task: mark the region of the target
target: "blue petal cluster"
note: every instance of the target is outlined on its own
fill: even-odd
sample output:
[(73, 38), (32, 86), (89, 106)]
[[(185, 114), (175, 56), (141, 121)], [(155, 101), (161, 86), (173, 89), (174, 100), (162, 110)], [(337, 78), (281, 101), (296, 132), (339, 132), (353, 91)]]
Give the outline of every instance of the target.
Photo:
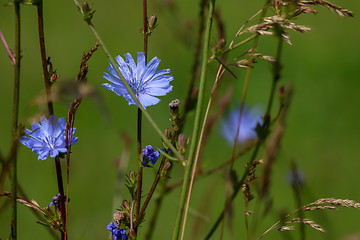
[[(166, 75), (170, 73), (170, 69), (157, 70), (160, 63), (160, 61), (156, 56), (146, 65), (144, 53), (140, 52), (137, 55), (137, 65), (129, 53), (125, 54), (126, 61), (120, 56), (116, 56), (117, 66), (123, 76), (144, 108), (148, 106), (157, 104), (160, 100), (155, 96), (163, 96), (172, 90), (172, 86), (168, 83), (174, 79), (171, 75)], [(117, 73), (114, 67), (110, 62), (110, 66), (106, 68), (110, 74), (106, 73), (102, 76), (111, 83), (102, 84), (105, 88), (112, 91), (118, 95), (123, 97), (127, 100), (129, 104), (136, 104)]]
[[(31, 149), (38, 155), (38, 160), (46, 160), (49, 156), (53, 158), (57, 156), (61, 153), (67, 153), (66, 144), (65, 130), (66, 126), (64, 118), (59, 118), (57, 121), (55, 116), (51, 115), (48, 120), (44, 117), (41, 118), (41, 124), (36, 122), (32, 123), (32, 130), (25, 129), (25, 133), (29, 136), (23, 136), (19, 138), (20, 143)], [(71, 145), (77, 142), (77, 137), (72, 137)], [(72, 135), (76, 132), (74, 127)]]
[(128, 239), (126, 233), (127, 230), (126, 229), (122, 229), (118, 228), (118, 226), (112, 222), (109, 224), (108, 224), (106, 228), (112, 233), (113, 240), (126, 240)]
[(149, 161), (154, 165), (160, 156), (160, 155), (159, 151), (155, 151), (151, 145), (147, 145), (143, 150), (142, 167), (151, 167), (148, 165)]
[[(60, 208), (60, 203), (59, 199), (61, 195), (60, 196), (60, 192), (59, 194), (55, 195), (52, 200), (53, 201), (49, 203), (48, 206), (54, 206)], [(64, 200), (69, 202), (70, 200), (69, 198), (67, 201), (67, 197), (65, 194), (64, 196)]]
[[(240, 127), (237, 140), (237, 143), (243, 143), (251, 139), (257, 138), (257, 134), (255, 130), (257, 123), (262, 124), (262, 112), (255, 108), (251, 110), (244, 108), (241, 119), (240, 123)], [(234, 142), (237, 132), (237, 127), (239, 118), (239, 114), (240, 110), (238, 108), (229, 112), (224, 120), (222, 121), (220, 129), (222, 135), (227, 141), (231, 146)]]

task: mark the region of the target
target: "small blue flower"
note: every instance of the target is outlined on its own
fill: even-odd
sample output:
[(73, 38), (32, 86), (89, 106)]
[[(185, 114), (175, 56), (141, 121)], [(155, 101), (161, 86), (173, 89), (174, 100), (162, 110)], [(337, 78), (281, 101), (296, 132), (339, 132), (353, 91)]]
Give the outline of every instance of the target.
[[(37, 154), (39, 155), (37, 159), (46, 160), (49, 155), (53, 158), (57, 156), (61, 153), (67, 153), (65, 131), (66, 126), (64, 118), (59, 118), (57, 122), (55, 115), (51, 115), (48, 120), (44, 117), (41, 118), (41, 124), (36, 122), (32, 123), (32, 130), (25, 129), (25, 133), (29, 136), (23, 136), (19, 138), (20, 143), (31, 149)], [(77, 137), (72, 136), (72, 140), (71, 145), (77, 142)], [(72, 135), (76, 132), (74, 127)]]
[[(52, 202), (47, 205), (49, 206), (54, 206), (60, 208), (60, 203), (59, 199), (60, 197), (60, 193), (56, 195), (55, 195), (52, 200)], [(67, 196), (65, 194), (64, 196), (64, 200), (70, 202), (70, 199), (67, 200)]]
[[(165, 69), (157, 71), (160, 61), (156, 56), (146, 65), (144, 53), (140, 52), (137, 55), (137, 65), (132, 57), (129, 53), (125, 54), (126, 61), (120, 56), (116, 56), (117, 66), (123, 76), (144, 108), (148, 106), (157, 104), (160, 100), (155, 96), (163, 96), (172, 90), (172, 86), (168, 83), (174, 79), (171, 75), (166, 75), (170, 73), (170, 69)], [(105, 88), (114, 92), (118, 95), (123, 97), (127, 100), (129, 104), (136, 104), (117, 73), (114, 67), (110, 62), (110, 66), (106, 68), (110, 74), (106, 73), (102, 76), (111, 83), (102, 84)]]
[(127, 230), (126, 229), (122, 229), (118, 228), (118, 226), (112, 222), (109, 224), (108, 224), (106, 228), (112, 233), (113, 240), (126, 240), (128, 239), (126, 233)]
[(148, 165), (149, 161), (154, 165), (160, 156), (160, 155), (159, 151), (155, 151), (151, 145), (147, 145), (143, 150), (142, 167), (151, 167)]
[(305, 180), (305, 176), (304, 172), (298, 169), (291, 169), (293, 170), (289, 170), (287, 174), (287, 179), (288, 183), (294, 187), (298, 186), (302, 186), (304, 184)]
[[(259, 110), (255, 108), (251, 110), (244, 108), (241, 119), (240, 123), (240, 127), (237, 140), (237, 143), (243, 143), (248, 140), (257, 138), (257, 134), (255, 128), (258, 123), (262, 125), (262, 114)], [(227, 141), (231, 145), (233, 144), (235, 139), (239, 116), (240, 109), (238, 108), (227, 114), (226, 119), (222, 121), (220, 130), (222, 135)]]

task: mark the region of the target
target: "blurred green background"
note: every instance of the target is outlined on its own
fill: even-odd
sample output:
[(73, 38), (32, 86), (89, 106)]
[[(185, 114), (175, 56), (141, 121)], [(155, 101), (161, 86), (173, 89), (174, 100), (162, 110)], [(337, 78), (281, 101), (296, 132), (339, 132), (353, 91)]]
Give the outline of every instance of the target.
[[(283, 68), (281, 84), (292, 84), (294, 88), (293, 102), (289, 113), (286, 130), (278, 158), (273, 168), (271, 191), (273, 205), (268, 216), (264, 219), (261, 212), (256, 212), (254, 200), (249, 209), (257, 213), (249, 218), (254, 227), (254, 219), (261, 219), (257, 223), (257, 236), (278, 220), (280, 212), (289, 212), (296, 207), (291, 187), (285, 180), (291, 161), (295, 161), (306, 177), (304, 193), (304, 203), (311, 202), (323, 197), (348, 198), (360, 202), (360, 192), (357, 185), (360, 180), (360, 129), (359, 125), (360, 111), (359, 79), (360, 59), (360, 22), (358, 18), (341, 18), (324, 7), (318, 7), (319, 13), (300, 16), (296, 23), (309, 26), (314, 30), (304, 34), (290, 32), (293, 46), (285, 45), (283, 53)], [(133, 141), (128, 171), (136, 169), (135, 156), (136, 107), (128, 105), (124, 99), (101, 87), (106, 80), (101, 77), (109, 63), (101, 46), (89, 61), (88, 83), (94, 88), (100, 98), (85, 98), (77, 112), (75, 126), (79, 141), (74, 145), (71, 159), (69, 232), (71, 239), (108, 239), (108, 231), (105, 227), (112, 220), (116, 170), (114, 159), (118, 158), (124, 149), (124, 144), (120, 136), (122, 132), (128, 133)], [(168, 120), (168, 103), (175, 98), (183, 100), (189, 78), (197, 30), (198, 2), (188, 0), (180, 1), (148, 1), (149, 15), (157, 14), (159, 26), (149, 40), (149, 58), (156, 56), (162, 60), (160, 68), (170, 68), (174, 77), (172, 92), (161, 99), (160, 104), (148, 108), (149, 112), (162, 129), (170, 127)], [(46, 52), (60, 76), (59, 82), (73, 81), (78, 72), (82, 53), (94, 46), (96, 40), (72, 1), (46, 1), (44, 5)], [(142, 51), (142, 1), (93, 1), (88, 2), (96, 11), (93, 22), (113, 56)], [(35, 99), (44, 93), (44, 88), (37, 31), (36, 7), (22, 5), (21, 10), (22, 58), (19, 121), (30, 128), (29, 118), (41, 112)], [(224, 206), (224, 175), (222, 171), (195, 183), (187, 227), (186, 240), (194, 236), (193, 228), (200, 222), (204, 225), (198, 238), (203, 238)], [(57, 187), (53, 160), (38, 161), (37, 156), (23, 146), (19, 147), (18, 173), (19, 182), (30, 198), (34, 199), (42, 206), (46, 206), (57, 192)], [(328, 232), (322, 233), (307, 228), (308, 239), (348, 239), (352, 235), (360, 239), (360, 211), (355, 209), (342, 209), (338, 211), (307, 215), (325, 228)], [(3, 45), (0, 48), (0, 151), (4, 156), (8, 156), (11, 138), (11, 119), (13, 80), (13, 68)], [(217, 7), (225, 26), (226, 39), (228, 44), (241, 25), (264, 5), (264, 1), (217, 1)], [(247, 101), (248, 105), (266, 105), (271, 79), (271, 67), (262, 62), (255, 67), (252, 74)], [(154, 239), (170, 239), (180, 193), (178, 189), (167, 196), (160, 213), (160, 219), (154, 231)], [(25, 206), (19, 205), (19, 239), (49, 239), (50, 235)], [(216, 128), (211, 135), (203, 157), (204, 169), (214, 166), (231, 157), (231, 149), (222, 139)], [(0, 6), (0, 28), (10, 47), (14, 47), (14, 7)], [(244, 239), (243, 196), (238, 196), (234, 203), (234, 239)], [(240, 100), (245, 70), (234, 70), (239, 79), (235, 80), (227, 73), (223, 85), (236, 84), (232, 101), (234, 105)], [(161, 146), (161, 142), (145, 118), (143, 124), (143, 145)], [(260, 41), (258, 51), (266, 55), (274, 55), (276, 42), (273, 36), (263, 36)], [(5, 239), (9, 236), (10, 208), (0, 213), (0, 238)], [(297, 230), (290, 233), (273, 232), (266, 239), (299, 239), (299, 225), (295, 225)], [(353, 11), (357, 17), (360, 9), (360, 2), (355, 0), (333, 2)], [(54, 104), (57, 117), (66, 117), (69, 100)], [(182, 177), (183, 171), (181, 166), (175, 166), (170, 183), (174, 183)], [(153, 169), (145, 169), (145, 194), (153, 178)], [(209, 70), (207, 90), (211, 90), (216, 64), (212, 63)], [(241, 174), (246, 157), (238, 160), (236, 167)], [(246, 45), (231, 56), (239, 56), (252, 46)], [(191, 113), (185, 131), (189, 135), (193, 118)], [(215, 45), (218, 40), (215, 29), (211, 38), (211, 44)], [(122, 185), (122, 198), (129, 198), (126, 188)], [(139, 240), (147, 228), (146, 220), (142, 226)], [(218, 230), (212, 239), (218, 239)], [(198, 209), (208, 209), (202, 214)], [(227, 232), (224, 239), (231, 239)], [(151, 205), (146, 213), (151, 214)], [(5, 190), (11, 190), (8, 183)]]

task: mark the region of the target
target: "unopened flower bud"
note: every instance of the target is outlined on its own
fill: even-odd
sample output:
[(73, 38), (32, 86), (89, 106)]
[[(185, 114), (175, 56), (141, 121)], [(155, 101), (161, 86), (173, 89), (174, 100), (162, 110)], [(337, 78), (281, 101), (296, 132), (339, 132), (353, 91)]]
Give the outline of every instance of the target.
[(149, 26), (152, 30), (153, 29), (156, 27), (157, 23), (157, 19), (156, 15), (151, 15), (149, 19)]
[(218, 42), (216, 46), (217, 49), (221, 49), (224, 48), (226, 42), (224, 38), (221, 38)]
[(185, 141), (185, 137), (184, 134), (179, 134), (178, 139), (178, 141), (180, 148), (184, 148)]
[(130, 209), (130, 206), (127, 200), (124, 200), (122, 203), (123, 207), (126, 209)]
[(177, 147), (179, 150), (181, 154), (185, 154), (186, 150), (187, 141), (184, 135), (185, 134), (179, 134), (177, 143)]
[(166, 162), (161, 172), (161, 177), (162, 177), (166, 176), (168, 171), (171, 166), (171, 162)]
[(129, 178), (132, 183), (135, 183), (136, 179), (136, 176), (134, 172), (132, 170), (129, 174)]
[(82, 8), (83, 12), (90, 12), (91, 10), (87, 2), (85, 1), (83, 1), (82, 4)]
[(171, 115), (177, 115), (179, 111), (179, 108), (180, 100), (176, 99), (174, 100), (169, 104), (170, 110)]
[(171, 131), (170, 129), (165, 129), (164, 134), (167, 138), (168, 139), (170, 140), (172, 136)]
[(82, 9), (83, 17), (86, 22), (90, 22), (95, 11), (96, 10), (91, 10), (87, 2), (85, 1), (83, 2), (82, 3)]

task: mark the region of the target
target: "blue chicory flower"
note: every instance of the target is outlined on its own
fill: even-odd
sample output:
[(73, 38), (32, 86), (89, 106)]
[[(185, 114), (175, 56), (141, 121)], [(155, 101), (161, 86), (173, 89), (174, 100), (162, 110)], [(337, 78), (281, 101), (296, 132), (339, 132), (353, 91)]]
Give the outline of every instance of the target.
[(126, 240), (128, 239), (126, 233), (127, 230), (125, 229), (120, 229), (117, 225), (112, 222), (109, 224), (108, 224), (106, 228), (112, 233), (113, 239), (114, 240)]
[(142, 167), (151, 167), (148, 165), (149, 161), (154, 165), (160, 156), (160, 155), (159, 151), (155, 151), (151, 145), (147, 145), (143, 150)]
[[(155, 96), (163, 96), (172, 90), (172, 86), (168, 83), (173, 80), (173, 76), (168, 74), (170, 73), (170, 69), (157, 70), (160, 63), (160, 61), (156, 56), (146, 65), (144, 52), (138, 52), (137, 57), (137, 65), (132, 57), (129, 53), (125, 54), (126, 61), (120, 56), (116, 56), (117, 66), (123, 76), (144, 108), (148, 106), (157, 104), (160, 100)], [(117, 73), (111, 63), (107, 69), (110, 74), (106, 73), (102, 76), (111, 83), (102, 84), (105, 88), (112, 91), (118, 95), (123, 97), (127, 100), (129, 104), (136, 104)]]
[[(59, 199), (60, 197), (60, 193), (56, 195), (55, 195), (52, 200), (53, 201), (49, 203), (48, 206), (54, 206), (60, 208), (60, 203)], [(64, 196), (64, 200), (69, 202), (70, 202), (70, 198), (67, 200), (67, 196), (65, 194)]]
[[(241, 119), (240, 123), (240, 127), (237, 140), (237, 143), (243, 143), (248, 140), (257, 138), (257, 134), (255, 128), (258, 123), (262, 125), (262, 114), (259, 110), (255, 108), (251, 110), (244, 108)], [(231, 146), (233, 144), (235, 139), (237, 126), (238, 125), (239, 115), (240, 109), (238, 108), (227, 114), (226, 118), (222, 121), (220, 129), (221, 133), (226, 140)]]
[(294, 187), (297, 186), (302, 186), (304, 184), (305, 180), (305, 175), (303, 171), (298, 169), (292, 169), (287, 172), (287, 179), (288, 183)]
[[(19, 138), (20, 143), (31, 149), (38, 155), (38, 159), (44, 160), (48, 159), (49, 154), (53, 159), (61, 153), (67, 153), (65, 131), (66, 126), (64, 118), (59, 118), (57, 121), (55, 116), (51, 115), (48, 120), (44, 117), (41, 118), (41, 124), (36, 122), (32, 123), (32, 130), (25, 129), (25, 133), (29, 136), (23, 136)], [(77, 137), (72, 137), (71, 145), (77, 142)], [(73, 128), (72, 136), (75, 132), (75, 128)]]

